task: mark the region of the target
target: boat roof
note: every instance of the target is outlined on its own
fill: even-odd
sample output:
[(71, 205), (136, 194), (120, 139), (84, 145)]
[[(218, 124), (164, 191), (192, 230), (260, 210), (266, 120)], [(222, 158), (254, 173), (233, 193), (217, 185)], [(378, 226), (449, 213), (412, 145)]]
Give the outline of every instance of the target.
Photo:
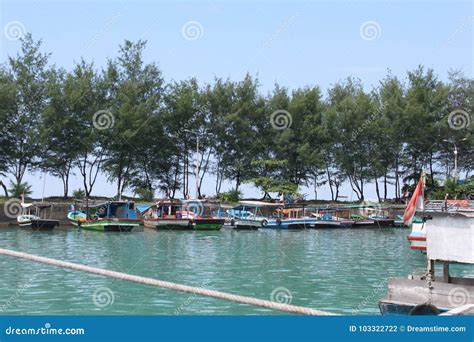
[(260, 201), (254, 201), (248, 200), (250, 201), (239, 201), (239, 205), (240, 204), (247, 206), (251, 206), (260, 207), (267, 206), (276, 207), (283, 206), (282, 204), (278, 203), (272, 203)]
[(132, 204), (135, 202), (131, 201), (107, 201), (109, 202), (104, 202), (97, 204), (89, 205), (90, 208), (101, 207), (101, 206), (114, 205), (121, 205)]
[(141, 213), (145, 212), (146, 211), (154, 205), (148, 204), (137, 204), (136, 206), (135, 204), (135, 208)]

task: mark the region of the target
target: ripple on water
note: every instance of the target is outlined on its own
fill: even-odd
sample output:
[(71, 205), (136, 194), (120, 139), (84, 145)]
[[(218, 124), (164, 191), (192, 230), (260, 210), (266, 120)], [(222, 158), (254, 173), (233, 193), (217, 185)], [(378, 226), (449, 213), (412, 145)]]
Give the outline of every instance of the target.
[[(407, 229), (382, 229), (279, 231), (267, 230), (263, 231), (239, 232), (224, 229), (219, 232), (161, 232), (150, 230), (127, 234), (109, 234), (61, 228), (52, 232), (40, 233), (14, 228), (0, 229), (0, 247), (128, 273), (270, 300), (273, 290), (284, 287), (290, 294), (292, 304), (347, 314), (357, 309), (359, 314), (377, 314), (377, 302), (385, 293), (387, 277), (403, 276), (425, 267), (424, 257), (408, 248), (406, 240)], [(0, 310), (5, 314), (76, 314), (80, 315), (125, 314), (145, 315), (164, 314), (280, 314), (272, 310), (141, 285), (34, 263), (0, 255), (0, 273), (2, 277), (0, 291)], [(94, 290), (109, 289), (110, 304), (103, 306), (94, 304)], [(460, 269), (460, 274), (474, 273)]]

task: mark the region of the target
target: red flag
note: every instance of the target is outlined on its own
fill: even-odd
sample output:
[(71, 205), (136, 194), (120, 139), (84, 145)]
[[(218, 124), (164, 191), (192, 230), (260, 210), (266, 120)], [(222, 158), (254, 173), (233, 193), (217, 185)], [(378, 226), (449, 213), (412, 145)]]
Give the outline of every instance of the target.
[(404, 213), (403, 218), (403, 222), (408, 225), (411, 225), (414, 216), (416, 211), (418, 210), (422, 210), (424, 209), (423, 182), (422, 178), (421, 178), (418, 183), (416, 188)]

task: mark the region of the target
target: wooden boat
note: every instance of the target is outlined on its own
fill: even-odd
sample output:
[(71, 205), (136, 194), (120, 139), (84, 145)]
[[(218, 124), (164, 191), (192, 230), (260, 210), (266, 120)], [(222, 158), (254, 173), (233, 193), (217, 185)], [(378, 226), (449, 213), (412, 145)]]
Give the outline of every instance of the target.
[(57, 226), (59, 226), (59, 220), (43, 218), (40, 216), (45, 216), (45, 209), (52, 209), (52, 205), (47, 203), (31, 203), (27, 204), (22, 200), (21, 206), (22, 210), (21, 214), (17, 218), (17, 222), (20, 227), (43, 231), (46, 230), (53, 230)]
[(175, 201), (158, 201), (155, 205), (151, 207), (143, 214), (144, 220), (144, 227), (161, 230), (186, 230), (193, 229), (190, 218), (184, 218), (182, 214), (182, 205)]
[(394, 218), (390, 218), (387, 216), (380, 215), (376, 214), (372, 214), (367, 217), (367, 218), (374, 221), (374, 225), (380, 227), (394, 227), (395, 225), (395, 220)]
[(354, 220), (349, 220), (338, 218), (333, 218), (333, 216), (329, 214), (326, 214), (321, 216), (317, 217), (317, 220), (313, 223), (312, 228), (317, 229), (338, 228), (352, 228), (355, 222)]
[(409, 241), (411, 249), (416, 250), (426, 251), (426, 235), (425, 222), (420, 218), (415, 218), (412, 223), (411, 226), (411, 231), (409, 235), (407, 236), (407, 240)]
[(306, 209), (310, 214), (310, 216), (316, 220), (311, 223), (311, 228), (318, 229), (327, 229), (348, 228), (352, 228), (356, 220), (347, 219), (339, 216), (339, 208), (335, 207), (329, 207), (311, 208), (311, 207)]
[[(404, 221), (416, 227), (417, 221), (413, 223), (416, 212), (422, 216), (421, 228), (425, 235), (425, 246), (427, 258), (427, 273), (420, 276), (413, 275), (406, 279), (389, 278), (387, 296), (379, 301), (379, 307), (382, 314), (438, 315), (443, 312), (463, 311), (462, 308), (474, 305), (474, 278), (454, 277), (449, 274), (449, 267), (451, 263), (474, 265), (474, 204), (468, 202), (455, 210), (448, 210), (448, 203), (436, 209), (424, 204), (424, 185), (426, 176), (422, 174), (421, 178), (406, 209), (403, 217)], [(436, 276), (435, 271), (435, 263), (440, 262), (443, 268), (442, 276)], [(411, 241), (424, 241), (414, 239), (413, 231)]]
[(469, 201), (463, 200), (447, 200), (445, 201), (429, 201), (425, 203), (425, 210), (422, 217), (415, 217), (411, 225), (411, 231), (407, 238), (410, 244), (410, 249), (417, 250), (426, 251), (427, 242), (426, 234), (427, 226), (436, 226), (439, 224), (438, 220), (431, 220), (434, 215), (445, 212), (450, 213), (454, 215), (459, 212), (468, 212), (474, 208), (470, 205)]
[(230, 221), (231, 228), (238, 230), (256, 230), (265, 226), (268, 222), (271, 216), (280, 205), (275, 203), (270, 203), (258, 201), (240, 201), (238, 206), (232, 208), (226, 211)]
[(111, 201), (97, 205), (89, 206), (84, 210), (77, 210), (74, 208), (68, 213), (68, 217), (73, 225), (76, 225), (82, 229), (107, 232), (111, 231), (118, 232), (128, 232), (139, 226), (140, 221), (137, 217), (133, 202), (119, 201)]
[(355, 221), (353, 227), (353, 228), (366, 227), (372, 227), (376, 225), (375, 221), (371, 219), (366, 218), (360, 215), (355, 214), (351, 213), (348, 218)]
[[(428, 261), (428, 272), (424, 275), (413, 275), (408, 278), (389, 278), (387, 296), (378, 303), (382, 315), (403, 314), (438, 314), (464, 306), (474, 304), (474, 278), (453, 277), (449, 273), (449, 265), (453, 263), (474, 265), (474, 207), (456, 211), (430, 212), (425, 222), (418, 224), (424, 224), (425, 238), (424, 243)], [(435, 262), (440, 262), (444, 268), (441, 277), (435, 274)]]
[(192, 229), (201, 231), (202, 230), (219, 230), (223, 227), (225, 223), (225, 219), (222, 214), (220, 204), (216, 203), (212, 203), (200, 200), (184, 200), (182, 204), (182, 217), (189, 220)]
[(317, 219), (308, 215), (308, 212), (305, 206), (298, 205), (300, 206), (292, 206), (281, 209), (281, 224), (286, 226), (288, 230), (289, 229), (310, 229), (316, 223)]

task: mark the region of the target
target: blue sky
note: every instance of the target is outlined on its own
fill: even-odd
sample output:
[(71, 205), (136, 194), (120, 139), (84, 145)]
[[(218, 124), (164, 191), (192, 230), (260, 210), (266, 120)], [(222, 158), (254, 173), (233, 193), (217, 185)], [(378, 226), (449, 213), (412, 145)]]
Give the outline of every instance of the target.
[[(461, 69), (468, 76), (473, 77), (474, 2), (470, 1), (198, 1), (177, 2), (165, 1), (12, 1), (0, 0), (0, 19), (3, 32), (0, 45), (0, 61), (5, 62), (8, 55), (15, 55), (20, 45), (15, 39), (13, 28), (32, 32), (35, 38), (44, 40), (44, 50), (52, 53), (51, 62), (69, 69), (82, 57), (95, 63), (98, 68), (117, 53), (118, 45), (125, 39), (134, 40), (143, 39), (148, 41), (145, 55), (147, 60), (158, 62), (167, 81), (196, 77), (201, 82), (210, 82), (216, 77), (228, 77), (238, 81), (248, 72), (259, 77), (263, 94), (269, 92), (276, 82), (291, 89), (308, 85), (319, 85), (324, 91), (332, 84), (350, 75), (361, 78), (367, 89), (377, 85), (388, 69), (404, 80), (406, 72), (421, 64), (434, 69), (441, 79), (446, 79), (448, 69)], [(94, 193), (113, 194), (115, 187), (102, 180)], [(46, 194), (60, 194), (61, 185), (50, 177)], [(34, 185), (35, 195), (41, 196), (42, 184), (38, 184), (37, 177), (27, 176), (27, 180)], [(73, 179), (71, 188), (80, 187), (79, 179)], [(212, 183), (203, 192), (212, 194)], [(321, 195), (327, 197), (329, 192), (321, 188)], [(249, 188), (245, 188), (248, 194), (258, 194)], [(351, 196), (349, 189), (345, 188), (344, 195)]]

